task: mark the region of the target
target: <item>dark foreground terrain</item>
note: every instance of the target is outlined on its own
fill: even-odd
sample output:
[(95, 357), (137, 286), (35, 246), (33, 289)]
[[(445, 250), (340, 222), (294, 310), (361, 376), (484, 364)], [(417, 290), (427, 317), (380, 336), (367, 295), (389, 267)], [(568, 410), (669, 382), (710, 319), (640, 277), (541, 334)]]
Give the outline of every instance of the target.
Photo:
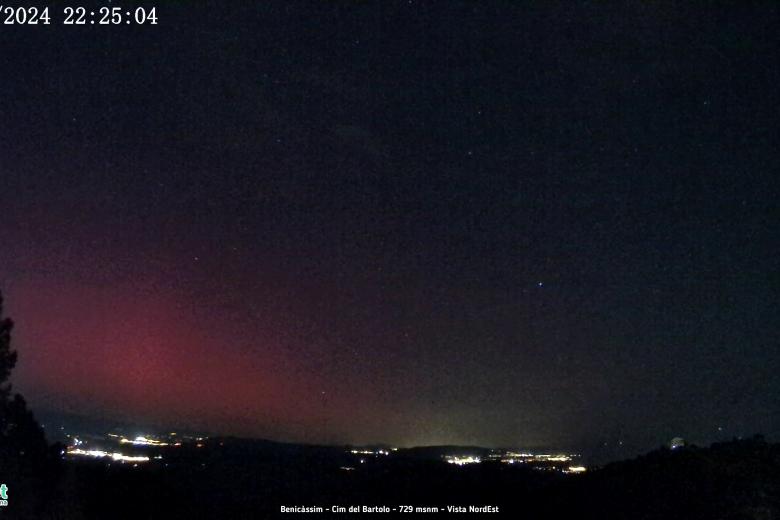
[[(516, 518), (737, 519), (775, 519), (780, 511), (780, 446), (757, 437), (699, 448), (660, 449), (641, 457), (575, 475), (494, 462), (460, 466), (402, 451), (384, 458), (368, 457), (356, 465), (356, 457), (339, 447), (315, 447), (221, 438), (205, 449), (185, 448), (164, 463), (133, 466), (96, 460), (60, 460), (49, 467), (45, 475), (3, 475), (9, 487), (9, 505), (0, 511), (5, 518), (145, 518), (263, 518), (280, 515), (280, 506), (386, 505), (391, 507), (410, 506), (493, 505), (504, 515)], [(424, 514), (450, 516), (445, 511)], [(400, 511), (372, 516), (396, 516)]]

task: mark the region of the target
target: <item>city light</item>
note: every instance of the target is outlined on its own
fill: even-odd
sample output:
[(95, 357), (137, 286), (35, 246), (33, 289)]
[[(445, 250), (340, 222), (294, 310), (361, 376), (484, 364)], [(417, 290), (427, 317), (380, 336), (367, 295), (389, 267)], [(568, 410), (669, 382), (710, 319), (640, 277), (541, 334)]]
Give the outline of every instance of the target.
[(446, 456), (445, 459), (448, 463), (453, 464), (460, 466), (470, 464), (481, 463), (481, 459), (479, 457), (467, 456)]
[(143, 436), (138, 436), (132, 440), (122, 437), (119, 442), (123, 444), (129, 443), (135, 445), (160, 446), (167, 446), (169, 443), (162, 442), (155, 439), (148, 438)]
[(383, 450), (381, 449), (376, 451), (368, 450), (363, 450), (353, 449), (349, 452), (353, 454), (370, 455), (389, 455), (389, 451)]
[(97, 458), (110, 457), (113, 461), (130, 462), (146, 462), (150, 460), (148, 456), (130, 456), (115, 452), (108, 452), (101, 450), (85, 450), (78, 448), (70, 449), (66, 452), (70, 455), (88, 456)]

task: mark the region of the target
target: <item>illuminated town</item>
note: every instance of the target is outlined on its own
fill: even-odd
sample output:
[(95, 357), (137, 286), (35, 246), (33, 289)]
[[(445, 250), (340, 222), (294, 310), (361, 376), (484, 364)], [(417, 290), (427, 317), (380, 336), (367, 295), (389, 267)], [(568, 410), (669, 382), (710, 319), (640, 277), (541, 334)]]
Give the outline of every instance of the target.
[(555, 454), (522, 452), (518, 452), (507, 450), (492, 450), (487, 456), (469, 455), (445, 455), (444, 460), (448, 463), (461, 466), (486, 462), (498, 462), (508, 464), (521, 464), (538, 470), (557, 471), (564, 473), (581, 473), (586, 471), (586, 467), (581, 465), (574, 465), (573, 461), (581, 455), (559, 453)]
[(205, 447), (208, 437), (203, 436), (179, 435), (175, 432), (171, 432), (165, 435), (159, 436), (147, 434), (130, 437), (114, 433), (103, 435), (84, 434), (80, 435), (65, 434), (68, 441), (66, 448), (60, 453), (69, 459), (88, 458), (104, 460), (109, 464), (112, 462), (131, 463), (136, 467), (141, 463), (166, 460), (166, 450), (174, 450), (182, 447), (201, 448)]
[[(442, 461), (455, 466), (462, 466), (477, 465), (482, 463), (493, 464), (497, 463), (522, 466), (542, 471), (553, 471), (567, 474), (587, 472), (586, 466), (576, 463), (581, 455), (560, 452), (544, 453), (535, 453), (528, 451), (520, 451), (500, 449), (488, 449), (470, 450), (454, 447), (444, 449), (448, 452), (437, 457)], [(371, 461), (381, 461), (383, 458), (399, 454), (399, 448), (358, 448), (352, 447), (346, 452), (354, 456), (357, 465), (365, 464)], [(341, 470), (350, 471), (354, 470), (355, 466), (342, 466)], [(400, 456), (407, 456), (403, 448), (400, 452)]]
[[(104, 435), (84, 434), (69, 434), (65, 436), (68, 442), (61, 454), (69, 460), (90, 459), (102, 461), (108, 465), (112, 463), (129, 464), (136, 468), (140, 464), (160, 464), (163, 468), (180, 453), (196, 454), (204, 448), (224, 445), (224, 441), (197, 434), (181, 434), (174, 432), (159, 434), (144, 433), (130, 436), (112, 432)], [(536, 470), (570, 474), (583, 473), (588, 469), (577, 461), (581, 455), (572, 453), (519, 451), (510, 449), (462, 448), (453, 447), (441, 448), (422, 448), (408, 449), (393, 447), (358, 447), (350, 446), (343, 452), (347, 462), (340, 460), (338, 468), (344, 471), (354, 471), (361, 466), (374, 466), (393, 459), (407, 457), (416, 450), (430, 450), (422, 458), (439, 460), (449, 465), (460, 467), (484, 464), (503, 464), (529, 468)]]

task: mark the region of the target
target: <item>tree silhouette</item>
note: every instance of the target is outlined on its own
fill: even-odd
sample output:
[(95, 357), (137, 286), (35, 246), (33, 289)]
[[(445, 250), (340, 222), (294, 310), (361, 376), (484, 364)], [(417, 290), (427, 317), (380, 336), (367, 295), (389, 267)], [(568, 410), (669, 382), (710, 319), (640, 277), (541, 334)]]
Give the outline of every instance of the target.
[(0, 484), (6, 484), (6, 492), (11, 498), (2, 512), (14, 518), (49, 519), (82, 518), (78, 504), (72, 504), (73, 500), (63, 488), (63, 469), (60, 454), (63, 447), (60, 443), (49, 446), (46, 440), (43, 428), (38, 424), (20, 393), (13, 392), (10, 377), (18, 358), (16, 351), (11, 348), (13, 321), (3, 314), (3, 296), (0, 290)]
[(0, 291), (0, 402), (5, 403), (8, 401), (11, 391), (11, 386), (8, 380), (17, 360), (17, 353), (11, 350), (10, 344), (11, 334), (13, 327), (13, 321), (9, 318), (3, 318), (3, 297)]
[(19, 479), (33, 479), (46, 471), (50, 459), (48, 445), (42, 428), (35, 420), (24, 399), (20, 394), (12, 392), (12, 387), (9, 381), (11, 373), (17, 362), (17, 352), (11, 349), (11, 334), (13, 327), (13, 321), (3, 315), (3, 298), (0, 292), (0, 467), (6, 479), (7, 474)]

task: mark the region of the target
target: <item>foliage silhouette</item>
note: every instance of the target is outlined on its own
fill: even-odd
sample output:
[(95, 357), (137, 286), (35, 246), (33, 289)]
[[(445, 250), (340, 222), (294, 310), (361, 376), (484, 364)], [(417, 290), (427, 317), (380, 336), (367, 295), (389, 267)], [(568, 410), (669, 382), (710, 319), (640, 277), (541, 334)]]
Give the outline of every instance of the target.
[(59, 460), (55, 454), (56, 446), (48, 447), (43, 428), (37, 422), (22, 396), (13, 392), (10, 377), (18, 358), (17, 352), (11, 348), (11, 335), (14, 325), (13, 321), (3, 314), (3, 296), (0, 292), (0, 480), (9, 487), (9, 504), (2, 513), (9, 513), (16, 518), (39, 518), (46, 517), (46, 505), (51, 504), (59, 472)]

